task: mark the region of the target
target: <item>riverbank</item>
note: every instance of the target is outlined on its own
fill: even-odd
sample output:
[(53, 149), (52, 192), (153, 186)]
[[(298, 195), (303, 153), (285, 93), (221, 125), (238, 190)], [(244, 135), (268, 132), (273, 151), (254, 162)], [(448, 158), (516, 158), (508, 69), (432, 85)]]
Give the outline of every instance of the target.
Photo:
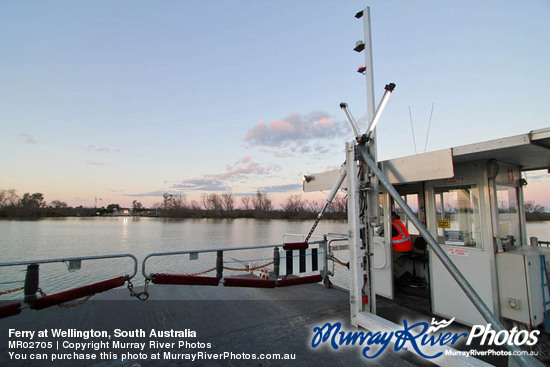
[[(311, 210), (297, 211), (290, 211), (278, 210), (264, 211), (237, 209), (229, 211), (218, 212), (214, 212), (201, 209), (187, 210), (157, 210), (153, 209), (125, 215), (126, 216), (148, 217), (171, 218), (226, 218), (230, 219), (235, 218), (266, 219), (303, 219), (308, 220), (317, 218), (318, 211)], [(0, 219), (29, 219), (52, 218), (75, 217), (117, 216), (108, 212), (103, 208), (38, 208), (33, 210), (14, 208), (10, 210), (0, 210)], [(535, 222), (550, 221), (550, 213), (542, 212), (544, 213), (526, 213), (526, 222)], [(324, 213), (323, 218), (328, 219), (343, 220), (347, 219), (347, 212), (335, 212), (333, 211)]]
[[(173, 210), (169, 209), (165, 210), (143, 210), (132, 214), (117, 215), (107, 211), (103, 208), (38, 208), (31, 210), (23, 208), (13, 208), (8, 210), (0, 210), (0, 219), (29, 219), (52, 218), (75, 217), (98, 217), (121, 216), (144, 217), (175, 218), (191, 218), (195, 219), (206, 218), (221, 218), (234, 219), (239, 218), (262, 219), (300, 219), (309, 220), (314, 219), (318, 216), (318, 211), (310, 210), (296, 211), (274, 210), (267, 211), (236, 209), (228, 211), (224, 211), (218, 212), (200, 209), (178, 210)], [(347, 219), (347, 213), (330, 211), (324, 214), (322, 218), (329, 219)]]
[(531, 222), (550, 221), (550, 213), (526, 213), (526, 221)]

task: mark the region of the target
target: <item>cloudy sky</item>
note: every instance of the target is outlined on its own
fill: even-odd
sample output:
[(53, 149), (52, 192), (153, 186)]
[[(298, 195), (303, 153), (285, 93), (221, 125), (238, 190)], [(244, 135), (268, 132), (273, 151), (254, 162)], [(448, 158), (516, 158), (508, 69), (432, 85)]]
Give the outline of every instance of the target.
[[(547, 0), (442, 2), (438, 1), (285, 1), (219, 0), (197, 1), (56, 1), (0, 2), (0, 189), (16, 189), (18, 193), (43, 192), (47, 201), (62, 200), (72, 205), (92, 206), (96, 197), (105, 205), (112, 203), (128, 205), (136, 199), (146, 205), (161, 201), (163, 192), (198, 200), (203, 193), (233, 193), (236, 197), (265, 189), (277, 199), (300, 191), (303, 174), (336, 169), (344, 160), (344, 142), (352, 138), (339, 104), (345, 100), (358, 121), (366, 128), (366, 78), (355, 70), (364, 63), (364, 56), (353, 51), (356, 41), (363, 39), (362, 21), (354, 18), (355, 11), (371, 6), (376, 94), (379, 100), (387, 82), (398, 84), (380, 122), (378, 132), (379, 158), (386, 159), (518, 134), (549, 126), (550, 78), (548, 36), (550, 32), (550, 4)], [(550, 196), (544, 192), (550, 180), (546, 172), (527, 173), (529, 184), (526, 197), (550, 206)], [(412, 139), (411, 115), (415, 134)]]

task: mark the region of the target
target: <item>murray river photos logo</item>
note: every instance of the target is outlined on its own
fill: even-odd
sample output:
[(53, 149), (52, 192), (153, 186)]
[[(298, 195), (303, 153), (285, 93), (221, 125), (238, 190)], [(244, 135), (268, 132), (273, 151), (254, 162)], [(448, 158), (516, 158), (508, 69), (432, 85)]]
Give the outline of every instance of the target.
[(498, 331), (493, 330), (490, 324), (473, 326), (469, 334), (464, 332), (460, 333), (444, 331), (455, 320), (454, 319), (437, 321), (432, 319), (431, 325), (426, 322), (419, 322), (411, 324), (404, 318), (403, 323), (403, 329), (389, 332), (353, 331), (342, 330), (342, 326), (340, 322), (325, 324), (321, 327), (314, 327), (311, 345), (314, 349), (323, 344), (327, 344), (335, 350), (345, 346), (360, 346), (362, 356), (369, 359), (375, 358), (382, 354), (392, 343), (394, 351), (406, 350), (414, 352), (426, 359), (433, 359), (441, 356), (443, 351), (430, 353), (425, 351), (425, 347), (452, 346), (460, 340), (466, 340), (466, 346), (471, 345), (474, 340), (481, 345), (495, 346), (512, 345), (520, 346), (525, 345), (531, 346), (537, 344), (539, 331), (518, 330), (514, 327), (511, 331), (504, 330)]

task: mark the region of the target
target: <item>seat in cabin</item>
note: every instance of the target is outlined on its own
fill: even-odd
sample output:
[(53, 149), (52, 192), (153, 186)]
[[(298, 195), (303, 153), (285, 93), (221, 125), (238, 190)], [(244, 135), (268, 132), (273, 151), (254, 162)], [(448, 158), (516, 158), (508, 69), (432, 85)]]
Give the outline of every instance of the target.
[(421, 236), (412, 236), (413, 244), (413, 250), (412, 250), (404, 256), (412, 260), (413, 268), (413, 273), (412, 277), (408, 280), (407, 285), (414, 287), (426, 287), (426, 282), (425, 278), (417, 276), (416, 265), (417, 262), (424, 264), (428, 263), (427, 247), (427, 243), (425, 239)]

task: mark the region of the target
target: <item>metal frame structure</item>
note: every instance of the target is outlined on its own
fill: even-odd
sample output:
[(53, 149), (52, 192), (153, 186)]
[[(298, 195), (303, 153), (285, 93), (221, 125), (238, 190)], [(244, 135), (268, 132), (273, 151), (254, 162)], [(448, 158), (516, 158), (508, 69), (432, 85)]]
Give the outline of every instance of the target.
[[(376, 113), (373, 115), (374, 106), (372, 54), (372, 46), (370, 28), (370, 8), (363, 10), (366, 47), (367, 93), (369, 128), (363, 139), (358, 139), (358, 130), (345, 103), (341, 104), (358, 143), (346, 143), (346, 156), (348, 207), (348, 224), (350, 247), (350, 296), (351, 324), (371, 330), (400, 330), (400, 326), (376, 316), (373, 250), (374, 243), (373, 236), (374, 226), (378, 224), (379, 181), (388, 193), (404, 211), (407, 217), (414, 225), (443, 264), (484, 318), (497, 332), (506, 330), (468, 282), (430, 233), (413, 212), (378, 166), (376, 154), (376, 123), (389, 98), (389, 85)], [(465, 366), (480, 365), (485, 363), (471, 358), (456, 356), (449, 357), (444, 352), (437, 362), (443, 365), (461, 365)], [(505, 345), (515, 354), (514, 359), (523, 366), (537, 366), (543, 364), (534, 358), (521, 355), (521, 349), (514, 345)], [(449, 347), (434, 348), (442, 352)]]

